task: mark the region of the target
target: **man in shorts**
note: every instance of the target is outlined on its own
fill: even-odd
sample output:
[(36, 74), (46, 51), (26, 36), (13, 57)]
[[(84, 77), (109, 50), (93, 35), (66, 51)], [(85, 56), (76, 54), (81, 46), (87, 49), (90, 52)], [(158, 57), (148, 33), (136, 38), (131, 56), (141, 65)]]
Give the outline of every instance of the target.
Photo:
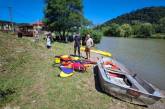
[(90, 36), (89, 33), (86, 38), (86, 48), (85, 46), (86, 58), (89, 59), (90, 59), (90, 48), (94, 45), (93, 40)]

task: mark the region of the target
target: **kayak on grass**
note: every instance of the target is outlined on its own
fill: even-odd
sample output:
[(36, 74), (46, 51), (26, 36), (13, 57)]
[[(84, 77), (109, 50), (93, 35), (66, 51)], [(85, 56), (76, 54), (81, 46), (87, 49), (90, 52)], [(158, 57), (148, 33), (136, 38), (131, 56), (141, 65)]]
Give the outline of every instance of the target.
[(68, 74), (62, 71), (60, 73), (60, 77), (62, 78), (66, 78), (71, 76), (75, 73), (72, 73)]
[(74, 70), (72, 68), (68, 68), (64, 66), (60, 66), (61, 72), (60, 73), (60, 77), (64, 78), (72, 76), (74, 74)]
[(92, 65), (97, 63), (97, 61), (96, 60), (92, 60), (84, 59), (83, 57), (79, 57), (74, 55), (61, 55), (59, 56), (55, 56), (54, 61), (56, 66), (57, 64), (58, 66), (61, 70), (60, 74), (59, 76), (64, 78), (72, 76), (74, 74), (76, 73), (73, 71), (84, 72), (85, 72), (87, 68), (91, 67)]
[[(113, 56), (112, 55), (111, 53), (104, 51), (93, 49), (90, 50), (90, 51), (95, 53), (103, 55), (109, 57)], [(80, 49), (81, 51), (85, 51), (85, 47), (81, 47)]]

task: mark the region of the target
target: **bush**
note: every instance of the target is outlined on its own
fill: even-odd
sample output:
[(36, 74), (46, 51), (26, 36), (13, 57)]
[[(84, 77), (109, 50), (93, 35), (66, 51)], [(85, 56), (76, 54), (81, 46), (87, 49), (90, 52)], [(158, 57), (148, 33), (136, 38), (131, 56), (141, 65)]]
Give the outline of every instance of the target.
[(85, 38), (87, 34), (91, 34), (90, 35), (93, 39), (95, 44), (96, 43), (100, 43), (101, 39), (103, 35), (103, 33), (102, 32), (98, 30), (88, 29), (83, 29), (81, 32), (82, 39), (84, 39)]
[(132, 27), (128, 24), (123, 24), (123, 25), (118, 27), (117, 29), (116, 27), (116, 31), (115, 36), (122, 37), (128, 37), (132, 35)]
[(161, 33), (165, 33), (165, 17), (164, 17), (160, 19), (159, 22), (159, 26), (158, 27)]
[(116, 36), (120, 37), (124, 37), (125, 35), (125, 31), (120, 27), (119, 26), (116, 30)]
[(128, 37), (131, 36), (133, 31), (131, 26), (128, 24), (124, 24), (121, 26), (121, 30), (122, 29), (124, 33), (123, 34), (124, 37)]
[(117, 36), (118, 35), (117, 30), (120, 26), (119, 24), (114, 23), (112, 24), (111, 24), (109, 29), (108, 32), (110, 34), (113, 36)]
[(110, 27), (108, 26), (104, 27), (102, 27), (101, 30), (102, 31), (104, 36), (110, 36), (109, 29), (110, 31)]
[(138, 33), (141, 27), (141, 24), (134, 24), (136, 25), (132, 25), (133, 33), (135, 35), (140, 34)]
[(153, 32), (154, 32), (154, 30), (152, 24), (148, 23), (143, 23), (145, 24), (141, 24), (139, 29), (138, 32), (138, 37), (143, 37), (144, 38), (151, 37)]

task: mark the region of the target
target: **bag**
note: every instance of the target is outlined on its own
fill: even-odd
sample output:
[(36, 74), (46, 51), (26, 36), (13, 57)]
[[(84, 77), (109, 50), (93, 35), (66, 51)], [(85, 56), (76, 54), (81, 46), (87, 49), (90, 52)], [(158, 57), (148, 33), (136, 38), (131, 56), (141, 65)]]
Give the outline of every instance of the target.
[(55, 58), (54, 62), (57, 64), (59, 64), (61, 62), (60, 59), (61, 58), (56, 57)]
[(72, 68), (76, 71), (83, 71), (81, 72), (86, 71), (86, 67), (82, 64), (78, 62), (76, 62), (72, 64)]

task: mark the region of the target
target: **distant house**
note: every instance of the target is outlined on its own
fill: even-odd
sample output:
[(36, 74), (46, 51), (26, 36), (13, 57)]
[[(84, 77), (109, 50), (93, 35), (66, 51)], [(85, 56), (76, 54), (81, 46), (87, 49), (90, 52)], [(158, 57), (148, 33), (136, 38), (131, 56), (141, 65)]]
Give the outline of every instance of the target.
[[(36, 22), (32, 24), (26, 23), (19, 23), (17, 24), (17, 28), (22, 35), (25, 36), (33, 36), (34, 35), (33, 32), (34, 34), (34, 29), (41, 30), (43, 29), (44, 24), (40, 21), (38, 22)], [(39, 30), (39, 32), (40, 32), (40, 31)]]
[(36, 22), (32, 24), (34, 29), (43, 29), (44, 25), (45, 24), (41, 21), (37, 21), (39, 22)]
[(5, 31), (6, 32), (14, 30), (12, 29), (13, 25), (14, 23), (15, 25), (15, 23), (8, 21), (0, 20), (0, 31)]
[(26, 23), (20, 23), (16, 25), (18, 26), (17, 27), (19, 31), (20, 32), (21, 32), (23, 36), (31, 36), (32, 38), (33, 34), (33, 25)]

